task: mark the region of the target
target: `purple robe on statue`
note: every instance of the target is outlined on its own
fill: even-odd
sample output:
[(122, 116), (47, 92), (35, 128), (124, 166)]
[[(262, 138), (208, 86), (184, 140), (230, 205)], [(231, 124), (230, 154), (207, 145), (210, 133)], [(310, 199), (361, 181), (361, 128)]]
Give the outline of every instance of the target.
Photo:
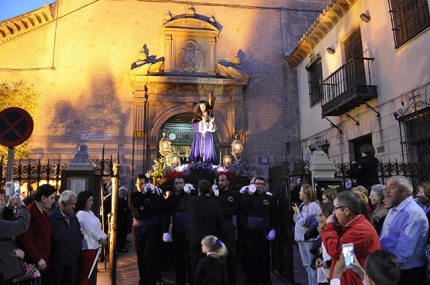
[(202, 161), (209, 162), (217, 166), (218, 162), (217, 157), (215, 149), (213, 137), (212, 133), (216, 131), (216, 125), (212, 117), (212, 120), (208, 122), (208, 121), (204, 119), (198, 122), (192, 123), (192, 126), (195, 132), (190, 152), (189, 161), (198, 162)]

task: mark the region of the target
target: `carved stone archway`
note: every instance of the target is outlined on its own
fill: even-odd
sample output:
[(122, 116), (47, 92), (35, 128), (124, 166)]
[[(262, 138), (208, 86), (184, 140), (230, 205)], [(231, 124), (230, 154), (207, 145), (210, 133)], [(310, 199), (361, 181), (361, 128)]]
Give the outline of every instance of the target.
[(216, 54), (218, 37), (221, 25), (212, 18), (196, 14), (194, 8), (190, 8), (186, 14), (168, 18), (163, 26), (164, 52), (163, 56), (148, 56), (146, 44), (142, 48), (138, 61), (133, 63), (129, 76), (134, 88), (134, 103), (135, 107), (134, 134), (138, 142), (142, 136), (145, 156), (144, 166), (149, 167), (156, 154), (160, 130), (166, 121), (173, 116), (183, 113), (195, 112), (197, 102), (207, 99), (207, 95), (210, 91), (217, 97), (214, 112), (217, 122), (221, 143), (222, 150), (226, 153), (235, 132), (246, 133), (243, 116), (244, 90), (250, 80), (249, 76), (235, 68), (233, 63), (227, 64), (218, 64)]

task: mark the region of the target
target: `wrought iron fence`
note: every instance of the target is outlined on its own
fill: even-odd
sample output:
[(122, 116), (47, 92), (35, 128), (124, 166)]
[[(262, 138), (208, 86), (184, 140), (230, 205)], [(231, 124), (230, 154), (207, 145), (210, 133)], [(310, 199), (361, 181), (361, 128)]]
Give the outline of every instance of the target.
[[(12, 173), (12, 181), (18, 181), (21, 187), (26, 187), (26, 194), (31, 194), (33, 190), (37, 189), (40, 184), (48, 183), (55, 187), (58, 190), (60, 190), (61, 184), (61, 174), (63, 170), (67, 170), (68, 164), (59, 160), (55, 161), (49, 160), (46, 162), (42, 162), (40, 160), (33, 160), (21, 159), (14, 162)], [(95, 176), (113, 176), (113, 161), (112, 157), (109, 159), (105, 159), (103, 158), (94, 160), (94, 172)], [(7, 167), (4, 157), (1, 157), (0, 162), (0, 189), (3, 190), (5, 189)]]
[[(380, 161), (378, 168), (378, 177), (383, 185), (390, 177), (399, 175), (404, 176), (410, 179), (415, 189), (420, 182), (426, 181), (430, 181), (430, 162), (408, 163), (399, 162), (397, 160), (393, 161), (384, 162)], [(345, 185), (346, 180), (351, 179), (350, 172), (350, 162), (345, 162), (343, 163), (335, 163), (335, 177), (343, 179)]]
[(277, 273), (291, 284), (298, 284), (295, 282), (294, 269), (294, 255), (293, 247), (294, 239), (293, 229), (294, 227), (291, 213), (289, 209), (291, 209), (291, 202), (290, 200), (292, 187), (291, 180), (292, 177), (298, 177), (303, 178), (309, 175), (309, 162), (305, 161), (296, 161), (291, 168), (288, 162), (272, 166), (269, 169), (269, 189), (277, 201), (277, 216), (278, 222), (277, 237), (272, 243), (272, 267)]
[[(61, 171), (67, 169), (67, 164), (58, 160), (57, 162), (53, 162), (49, 160), (46, 162), (26, 160), (17, 160), (13, 166), (12, 175), (12, 180), (18, 181), (22, 187), (23, 185), (27, 187), (27, 193), (30, 193), (39, 186), (41, 182), (52, 184), (58, 190), (59, 190), (61, 179)], [(0, 161), (0, 188), (5, 189), (7, 167), (3, 156)]]

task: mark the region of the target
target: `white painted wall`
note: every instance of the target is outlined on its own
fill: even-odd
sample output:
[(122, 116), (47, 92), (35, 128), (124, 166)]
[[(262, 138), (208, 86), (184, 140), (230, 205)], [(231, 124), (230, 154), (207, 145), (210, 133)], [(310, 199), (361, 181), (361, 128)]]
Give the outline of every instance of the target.
[[(343, 17), (314, 49), (313, 54), (320, 53), (322, 59), (323, 75), (323, 80), (344, 64), (344, 56), (342, 46), (342, 42), (359, 26), (361, 30), (364, 56), (375, 58), (371, 66), (372, 78), (372, 84), (377, 84), (378, 98), (367, 103), (373, 107), (380, 113), (381, 117), (377, 118), (376, 113), (363, 105), (348, 112), (348, 113), (361, 124), (355, 126), (355, 122), (344, 115), (339, 117), (328, 117), (334, 124), (339, 125), (343, 132), (341, 135), (335, 128), (331, 128), (330, 123), (326, 120), (321, 118), (321, 102), (311, 107), (309, 103), (308, 75), (305, 67), (310, 59), (306, 59), (297, 67), (299, 90), (301, 135), (304, 158), (310, 153), (308, 146), (319, 138), (330, 140), (329, 157), (337, 162), (344, 161), (349, 161), (351, 151), (349, 141), (364, 135), (372, 134), (372, 140), (375, 147), (384, 146), (385, 152), (375, 154), (384, 161), (401, 157), (399, 126), (393, 115), (401, 106), (400, 99), (401, 95), (430, 82), (430, 29), (426, 30), (396, 50), (394, 44), (388, 1), (362, 0), (357, 2)], [(361, 21), (359, 15), (367, 11), (372, 19), (366, 23)], [(326, 48), (332, 45), (336, 51), (334, 55), (328, 54)]]

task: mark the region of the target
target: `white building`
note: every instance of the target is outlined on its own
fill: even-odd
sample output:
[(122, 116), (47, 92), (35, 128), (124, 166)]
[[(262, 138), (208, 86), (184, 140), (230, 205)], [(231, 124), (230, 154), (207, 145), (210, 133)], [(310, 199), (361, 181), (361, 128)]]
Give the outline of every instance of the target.
[(309, 160), (312, 148), (322, 144), (325, 148), (329, 143), (328, 152), (330, 160), (338, 162), (349, 162), (357, 159), (360, 155), (359, 146), (370, 141), (375, 148), (377, 157), (383, 161), (430, 162), (430, 17), (428, 0), (334, 0), (326, 8), (303, 36), (296, 47), (287, 58), (288, 62), (297, 69), (300, 116), (300, 127), (303, 157)]

